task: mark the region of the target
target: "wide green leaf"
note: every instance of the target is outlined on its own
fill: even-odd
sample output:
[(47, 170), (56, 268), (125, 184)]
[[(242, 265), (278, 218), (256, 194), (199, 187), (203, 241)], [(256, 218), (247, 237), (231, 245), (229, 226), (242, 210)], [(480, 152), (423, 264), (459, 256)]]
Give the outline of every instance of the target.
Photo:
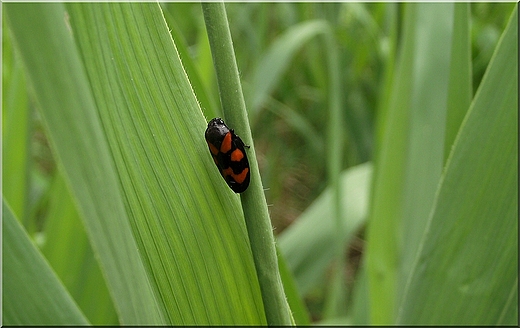
[[(105, 127), (125, 196), (131, 223), (147, 269), (149, 273), (151, 286), (169, 321), (173, 324), (260, 323), (262, 314), (257, 284), (237, 197), (225, 186), (210, 157), (203, 136), (206, 125), (158, 7), (152, 4), (140, 5), (71, 5), (71, 20), (81, 51), (86, 54), (85, 63), (98, 104), (100, 117)], [(219, 185), (223, 192), (217, 192), (214, 185)]]
[(2, 294), (2, 324), (7, 325), (86, 325), (88, 322), (72, 298), (37, 248), (31, 241), (21, 225), (15, 217), (9, 206), (3, 198), (2, 203)]
[(262, 324), (266, 321), (238, 197), (226, 186), (209, 155), (203, 135), (206, 124), (181, 63), (158, 4), (69, 4), (66, 9), (58, 4), (10, 4), (7, 11), (54, 149), (83, 220), (94, 250), (98, 257), (122, 324)]
[(517, 325), (518, 321), (518, 32), (518, 14), (516, 8), (499, 43), (478, 91), (462, 124), (446, 167), (425, 232), (417, 249), (414, 264), (405, 288), (404, 298), (399, 313), (398, 322), (403, 324), (438, 324)]

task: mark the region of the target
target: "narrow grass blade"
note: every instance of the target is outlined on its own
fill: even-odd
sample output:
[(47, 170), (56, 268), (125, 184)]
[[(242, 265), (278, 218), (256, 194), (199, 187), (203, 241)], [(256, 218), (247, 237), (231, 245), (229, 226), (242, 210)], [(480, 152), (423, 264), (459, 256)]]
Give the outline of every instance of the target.
[[(10, 31), (7, 27), (2, 30), (2, 126), (2, 191), (4, 198), (8, 201), (17, 217), (25, 224), (28, 210), (28, 188), (30, 141), (30, 116), (31, 112), (27, 98), (27, 90), (22, 62), (15, 56), (11, 41), (7, 31)], [(5, 19), (2, 24), (6, 25)]]
[(251, 79), (252, 85), (248, 88), (250, 95), (245, 98), (250, 99), (248, 106), (251, 118), (252, 125), (255, 124), (259, 110), (282, 77), (291, 60), (302, 47), (306, 44), (308, 40), (317, 35), (328, 32), (328, 27), (325, 21), (316, 20), (298, 24), (286, 31), (272, 44), (267, 52), (262, 58), (258, 64)]
[(47, 202), (48, 206), (46, 212), (43, 230), (40, 234), (44, 236), (44, 240), (40, 246), (42, 253), (92, 325), (116, 325), (120, 323), (98, 262), (95, 258), (75, 203), (61, 174), (57, 174), (51, 184)]
[[(444, 165), (444, 147), (446, 120), (448, 105), (448, 87), (449, 83), (454, 12), (454, 5), (449, 3), (424, 3), (422, 4), (409, 4), (411, 10), (415, 11), (415, 15), (413, 38), (413, 50), (411, 83), (412, 87), (410, 96), (410, 119), (408, 129), (407, 149), (404, 155), (406, 159), (404, 164), (405, 176), (403, 182), (403, 200), (400, 218), (398, 224), (399, 233), (396, 237), (398, 242), (399, 266), (396, 295), (399, 299), (405, 281), (410, 270), (419, 241), (426, 224)], [(393, 312), (391, 323), (396, 318)]]
[(446, 162), (463, 119), (469, 108), (473, 96), (472, 83), (471, 50), (470, 21), (470, 3), (456, 3), (454, 6), (454, 20), (451, 56), (450, 72), (448, 94), (448, 106), (446, 120), (446, 127), (444, 151), (444, 157)]
[(42, 255), (33, 244), (24, 230), (13, 214), (8, 204), (2, 199), (2, 206), (2, 305), (2, 325), (85, 325), (89, 324), (83, 314)]
[(353, 291), (352, 304), (351, 308), (349, 310), (349, 316), (351, 317), (351, 321), (353, 325), (367, 325), (370, 321), (370, 295), (368, 281), (368, 276), (366, 270), (366, 266), (364, 262), (363, 262), (357, 274), (356, 279), (356, 283)]
[(284, 286), (284, 290), (287, 298), (287, 301), (290, 306), (296, 325), (310, 325), (310, 319), (309, 314), (306, 308), (301, 295), (296, 285), (294, 277), (291, 271), (288, 267), (284, 258), (281, 254), (279, 249), (277, 246), (277, 256), (279, 265), (279, 269), (282, 281)]
[(405, 178), (405, 153), (407, 148), (408, 128), (410, 117), (410, 104), (409, 95), (412, 91), (412, 67), (410, 63), (413, 59), (413, 37), (415, 13), (411, 8), (407, 6), (404, 16), (402, 43), (398, 61), (393, 76), (390, 80), (395, 82), (386, 84), (390, 90), (385, 92), (388, 105), (381, 108), (381, 116), (379, 120), (378, 141), (378, 148), (374, 161), (374, 174), (369, 215), (369, 224), (367, 228), (366, 269), (370, 305), (369, 310), (371, 323), (391, 323), (393, 318), (398, 249), (396, 237), (403, 198), (403, 182)]

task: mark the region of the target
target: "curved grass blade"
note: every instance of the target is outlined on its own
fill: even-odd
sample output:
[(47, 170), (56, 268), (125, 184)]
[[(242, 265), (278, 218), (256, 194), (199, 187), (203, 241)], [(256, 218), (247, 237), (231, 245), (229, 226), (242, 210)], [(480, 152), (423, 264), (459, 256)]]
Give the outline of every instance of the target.
[(251, 96), (246, 98), (250, 100), (249, 109), (251, 124), (254, 126), (260, 109), (270, 93), (271, 93), (287, 68), (292, 58), (300, 48), (304, 46), (308, 40), (317, 35), (329, 33), (329, 27), (325, 21), (315, 20), (295, 25), (285, 32), (274, 42), (258, 64), (251, 79), (252, 83), (251, 92)]
[(2, 290), (2, 324), (7, 325), (85, 325), (89, 324), (79, 308), (37, 248), (33, 244), (25, 231), (13, 214), (7, 203), (2, 199)]

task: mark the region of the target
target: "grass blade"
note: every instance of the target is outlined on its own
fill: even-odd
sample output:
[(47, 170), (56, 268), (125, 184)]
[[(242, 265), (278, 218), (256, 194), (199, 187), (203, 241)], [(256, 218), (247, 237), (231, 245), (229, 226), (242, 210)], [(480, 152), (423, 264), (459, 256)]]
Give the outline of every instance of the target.
[[(414, 255), (421, 236), (420, 232), (424, 231), (444, 164), (444, 145), (446, 121), (448, 106), (448, 89), (450, 73), (451, 49), (451, 41), (453, 33), (454, 5), (449, 3), (441, 4), (409, 4), (411, 8), (416, 13), (414, 24), (412, 69), (411, 81), (412, 87), (410, 95), (410, 116), (407, 147), (404, 166), (406, 177), (402, 182), (404, 187), (401, 212), (402, 218), (400, 222), (402, 237), (401, 244), (398, 244), (400, 254), (399, 265), (399, 279), (405, 281), (413, 261)], [(395, 291), (398, 299), (402, 292), (402, 281), (397, 281), (399, 288)]]
[(407, 134), (410, 117), (409, 108), (409, 95), (412, 90), (411, 76), (413, 67), (409, 65), (413, 57), (413, 23), (415, 13), (409, 8), (405, 12), (401, 50), (393, 78), (395, 82), (386, 84), (390, 90), (385, 92), (388, 104), (381, 109), (382, 113), (379, 123), (379, 149), (375, 156), (373, 181), (369, 224), (367, 230), (367, 238), (366, 257), (366, 271), (370, 294), (368, 298), (371, 302), (369, 314), (371, 323), (392, 323), (397, 264), (397, 244), (396, 235), (403, 197), (403, 187), (402, 182), (405, 177), (404, 163), (407, 146)]
[(45, 219), (45, 225), (40, 235), (44, 235), (44, 241), (40, 247), (42, 253), (90, 322), (94, 325), (119, 324), (118, 317), (97, 260), (96, 260), (74, 201), (61, 174), (57, 174), (52, 181), (48, 197), (48, 206)]
[(3, 261), (2, 266), (2, 293), (2, 325), (86, 325), (88, 322), (44, 258), (31, 241), (29, 237), (13, 214), (7, 203), (3, 198), (2, 203), (2, 257)]
[(131, 226), (159, 308), (169, 324), (263, 324), (261, 300), (238, 198), (226, 185), (216, 170), (204, 139), (205, 121), (181, 63), (158, 4), (74, 4), (70, 4), (71, 22), (82, 53), (115, 164)]
[(425, 234), (417, 251), (413, 269), (406, 287), (398, 322), (408, 324), (472, 324), (483, 325), (518, 324), (518, 126), (518, 15), (515, 9), (499, 43), (470, 109), (464, 120), (447, 163)]
[[(6, 28), (2, 31), (3, 36), (2, 43), (3, 80), (2, 91), (2, 192), (5, 199), (10, 204), (15, 215), (25, 224), (29, 225), (27, 221), (28, 215), (27, 211), (29, 164), (28, 158), (30, 151), (30, 113), (23, 67), (19, 59), (15, 57), (10, 38), (7, 32), (10, 29)], [(2, 24), (6, 25), (5, 19)]]
[(147, 282), (144, 270), (126, 216), (113, 165), (99, 120), (95, 113), (95, 103), (85, 74), (67, 25), (64, 7), (60, 4), (12, 4), (5, 5), (11, 29), (25, 65), (30, 82), (46, 123), (54, 149), (64, 170), (73, 194), (78, 202), (87, 230), (103, 266), (119, 312), (121, 323), (158, 323), (162, 322)]
[(253, 126), (254, 125), (259, 112), (267, 97), (271, 94), (275, 87), (282, 77), (289, 65), (291, 60), (296, 54), (309, 40), (317, 35), (324, 33), (326, 34), (330, 32), (329, 27), (325, 21), (316, 20), (302, 23), (294, 26), (284, 33), (274, 42), (258, 64), (251, 79), (252, 83), (250, 101), (249, 109)]
[(453, 4), (406, 4), (401, 52), (389, 107), (386, 111), (385, 124), (386, 131), (382, 135), (379, 158), (376, 162), (376, 174), (370, 225), (368, 230), (367, 269), (369, 276), (372, 305), (371, 314), (373, 323), (394, 323), (396, 309), (395, 300), (400, 297), (400, 280), (406, 278), (414, 256), (409, 252), (415, 249), (420, 237), (416, 232), (423, 231), (443, 167), (444, 137), (447, 102), (453, 18)]
[(444, 150), (444, 156), (446, 161), (451, 150), (453, 143), (458, 132), (463, 119), (471, 103), (473, 94), (472, 89), (471, 47), (470, 26), (470, 3), (456, 3), (454, 10), (454, 25), (451, 54), (450, 75), (448, 94), (448, 107), (446, 121), (446, 132)]

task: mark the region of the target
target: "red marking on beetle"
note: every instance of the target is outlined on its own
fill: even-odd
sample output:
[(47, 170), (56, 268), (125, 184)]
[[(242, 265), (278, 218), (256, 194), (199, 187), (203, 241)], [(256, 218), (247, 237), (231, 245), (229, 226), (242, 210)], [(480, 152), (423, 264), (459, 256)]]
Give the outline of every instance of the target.
[(226, 153), (230, 151), (232, 147), (232, 139), (231, 132), (228, 132), (225, 136), (223, 140), (221, 145), (220, 150), (222, 153)]
[(209, 147), (211, 152), (213, 155), (217, 155), (219, 151), (214, 145), (208, 142)]
[(249, 170), (250, 169), (246, 168), (239, 174), (231, 174), (231, 175), (236, 182), (240, 184), (242, 184), (246, 178), (249, 171)]
[(238, 162), (244, 157), (244, 153), (239, 149), (237, 147), (231, 154), (231, 161)]
[(228, 167), (230, 168), (224, 169), (222, 171), (225, 177), (229, 176), (233, 176), (234, 174), (232, 168)]

